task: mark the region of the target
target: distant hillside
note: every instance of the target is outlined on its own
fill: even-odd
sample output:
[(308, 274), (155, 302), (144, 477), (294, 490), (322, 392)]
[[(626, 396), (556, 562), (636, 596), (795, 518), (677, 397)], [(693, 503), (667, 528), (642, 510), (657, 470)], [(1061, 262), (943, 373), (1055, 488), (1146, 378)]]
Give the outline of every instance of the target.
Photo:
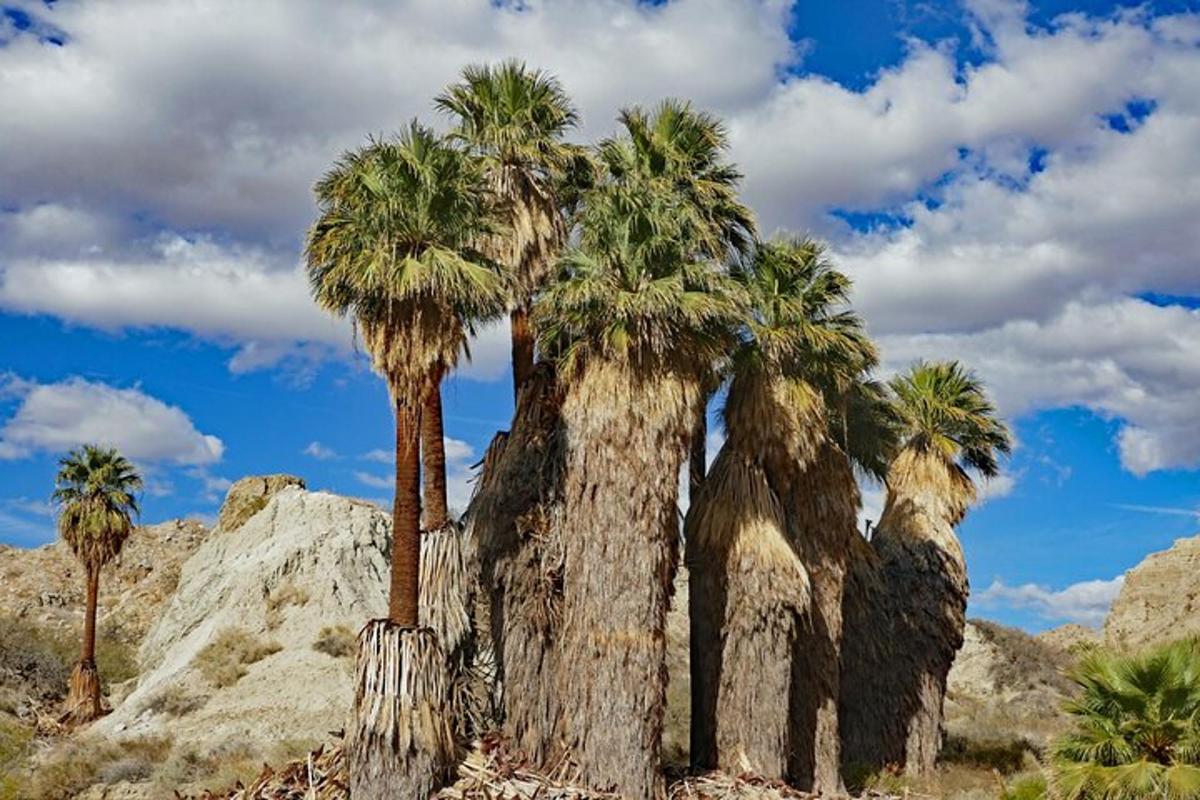
[(1177, 540), (1170, 549), (1152, 554), (1127, 573), (1120, 594), (1114, 603), (1104, 626), (1105, 640), (1112, 645), (1134, 649), (1191, 635), (1200, 635), (1200, 536)]

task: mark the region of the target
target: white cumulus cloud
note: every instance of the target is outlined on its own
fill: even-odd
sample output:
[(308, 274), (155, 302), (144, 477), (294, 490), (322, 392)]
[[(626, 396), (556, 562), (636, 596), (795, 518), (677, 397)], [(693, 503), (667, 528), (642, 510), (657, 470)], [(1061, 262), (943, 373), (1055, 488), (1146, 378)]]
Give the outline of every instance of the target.
[(972, 596), (971, 602), (980, 608), (991, 610), (1005, 608), (1032, 611), (1045, 620), (1051, 622), (1074, 622), (1091, 626), (1101, 625), (1122, 587), (1124, 580), (1124, 575), (1108, 580), (1092, 580), (1079, 582), (1058, 590), (1031, 583), (1011, 587), (997, 578), (988, 588)]

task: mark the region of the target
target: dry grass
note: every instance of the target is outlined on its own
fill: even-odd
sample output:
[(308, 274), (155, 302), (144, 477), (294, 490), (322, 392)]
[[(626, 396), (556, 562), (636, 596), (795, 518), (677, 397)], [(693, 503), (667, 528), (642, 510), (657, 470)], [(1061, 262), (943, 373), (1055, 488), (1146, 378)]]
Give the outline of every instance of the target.
[(143, 708), (154, 714), (168, 716), (173, 718), (182, 716), (197, 710), (207, 702), (208, 696), (191, 691), (179, 685), (172, 685), (154, 695), (145, 702)]
[(266, 618), (268, 627), (274, 631), (282, 624), (284, 611), (290, 606), (304, 606), (310, 600), (310, 595), (307, 589), (290, 581), (280, 584), (268, 597), (266, 603)]
[(0, 794), (2, 800), (67, 800), (75, 797), (92, 785), (112, 783), (123, 780), (140, 781), (150, 777), (172, 749), (170, 739), (148, 738), (116, 743), (92, 740), (77, 740), (68, 742), (22, 775), (17, 790), (9, 795)]
[(212, 685), (218, 688), (232, 686), (247, 674), (249, 666), (281, 650), (281, 646), (276, 642), (260, 639), (245, 630), (234, 628), (226, 628), (196, 655), (193, 664)]
[(334, 658), (348, 658), (354, 655), (356, 647), (356, 636), (353, 630), (344, 625), (322, 627), (311, 648)]

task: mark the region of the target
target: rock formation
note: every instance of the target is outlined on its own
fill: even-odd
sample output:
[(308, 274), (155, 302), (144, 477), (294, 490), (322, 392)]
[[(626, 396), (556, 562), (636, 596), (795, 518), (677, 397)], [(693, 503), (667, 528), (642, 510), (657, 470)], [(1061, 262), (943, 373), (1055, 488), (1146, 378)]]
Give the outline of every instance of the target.
[(1200, 536), (1177, 540), (1170, 549), (1152, 554), (1127, 573), (1119, 595), (1113, 604), (1104, 627), (1104, 635), (1107, 643), (1118, 647), (1136, 649), (1200, 633)]

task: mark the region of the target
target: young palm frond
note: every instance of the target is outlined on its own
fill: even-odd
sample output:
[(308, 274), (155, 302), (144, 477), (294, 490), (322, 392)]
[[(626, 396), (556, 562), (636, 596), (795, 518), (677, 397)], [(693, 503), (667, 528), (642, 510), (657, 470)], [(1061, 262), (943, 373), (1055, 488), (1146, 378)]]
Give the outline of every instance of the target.
[(1185, 800), (1200, 797), (1200, 640), (1191, 639), (1172, 644), (1146, 654), (1125, 656), (1103, 653), (1091, 654), (1070, 675), (1081, 691), (1079, 697), (1066, 705), (1076, 724), (1076, 729), (1059, 740), (1053, 748), (1052, 770), (1054, 787), (1065, 800), (1100, 797), (1116, 800), (1151, 797)]

